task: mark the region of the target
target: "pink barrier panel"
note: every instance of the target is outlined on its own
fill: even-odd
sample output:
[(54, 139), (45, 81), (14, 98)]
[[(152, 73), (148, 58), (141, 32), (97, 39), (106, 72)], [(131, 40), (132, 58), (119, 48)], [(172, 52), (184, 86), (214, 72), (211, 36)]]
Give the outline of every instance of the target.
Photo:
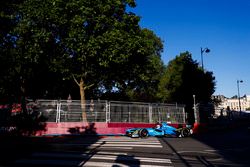
[[(124, 135), (127, 128), (138, 128), (140, 127), (143, 128), (153, 127), (157, 124), (151, 123), (113, 123), (97, 122), (93, 123), (75, 122), (67, 122), (57, 123), (47, 122), (46, 125), (46, 131), (41, 131), (37, 132), (37, 135), (51, 135), (56, 134), (54, 135), (67, 134), (89, 134), (108, 135)], [(177, 124), (171, 124), (172, 126), (176, 127), (180, 126)]]
[(146, 128), (153, 127), (157, 124), (153, 123), (125, 123), (118, 122), (114, 123), (107, 123), (109, 128), (125, 127), (126, 128), (136, 128), (141, 127)]
[(53, 123), (47, 122), (46, 125), (46, 131), (40, 131), (36, 134), (38, 135), (53, 134), (124, 134), (126, 129), (126, 127), (122, 127), (114, 128), (116, 127), (108, 128), (108, 123), (99, 123), (101, 122), (95, 123), (91, 123), (77, 122), (73, 122)]

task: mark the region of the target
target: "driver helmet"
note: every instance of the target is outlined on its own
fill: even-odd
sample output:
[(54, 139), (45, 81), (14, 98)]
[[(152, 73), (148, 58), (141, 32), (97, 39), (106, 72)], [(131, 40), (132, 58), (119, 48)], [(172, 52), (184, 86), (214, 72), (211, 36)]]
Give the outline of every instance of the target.
[(156, 129), (160, 129), (160, 124), (157, 124), (156, 127)]

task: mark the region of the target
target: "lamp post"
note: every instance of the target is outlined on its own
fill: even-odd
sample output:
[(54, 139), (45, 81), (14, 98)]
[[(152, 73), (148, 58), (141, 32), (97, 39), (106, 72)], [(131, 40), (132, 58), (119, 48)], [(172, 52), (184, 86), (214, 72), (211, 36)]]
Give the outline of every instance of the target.
[(193, 105), (194, 115), (195, 123), (197, 123), (198, 118), (197, 117), (196, 104), (195, 94), (194, 96), (193, 94)]
[(241, 107), (240, 96), (239, 83), (242, 83), (244, 81), (242, 80), (237, 80), (237, 84), (238, 94), (239, 105), (240, 113), (241, 115)]
[(204, 51), (205, 53), (209, 53), (210, 51), (211, 50), (207, 48), (207, 47), (203, 49), (201, 46), (201, 55), (202, 69), (204, 70), (203, 59), (203, 55)]

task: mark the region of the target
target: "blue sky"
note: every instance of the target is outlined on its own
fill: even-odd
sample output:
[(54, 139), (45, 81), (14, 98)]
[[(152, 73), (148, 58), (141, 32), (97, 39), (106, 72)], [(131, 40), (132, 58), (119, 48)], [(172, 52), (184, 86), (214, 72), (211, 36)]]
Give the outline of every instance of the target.
[(154, 31), (156, 35), (162, 39), (164, 43), (164, 51), (162, 54), (162, 58), (165, 64), (166, 64), (182, 52), (189, 51), (192, 55), (194, 60), (201, 62), (201, 58), (200, 49), (208, 47), (212, 52), (203, 55), (204, 68), (209, 71), (213, 72), (216, 79), (216, 90), (214, 94), (221, 94), (227, 97), (231, 97), (237, 94), (237, 80), (244, 80), (240, 85), (240, 94), (243, 95), (245, 94), (250, 95), (250, 0), (154, 0), (136, 0), (138, 6), (131, 11), (141, 17), (140, 25), (144, 28), (147, 28)]

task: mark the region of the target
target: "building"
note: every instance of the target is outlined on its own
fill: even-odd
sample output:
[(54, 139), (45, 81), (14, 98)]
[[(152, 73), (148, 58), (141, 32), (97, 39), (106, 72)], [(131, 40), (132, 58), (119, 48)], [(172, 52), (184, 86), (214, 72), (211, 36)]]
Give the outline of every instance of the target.
[[(226, 109), (228, 106), (230, 109), (231, 110), (240, 111), (240, 107), (241, 105), (241, 111), (243, 111), (250, 110), (250, 95), (246, 95), (240, 98), (240, 100), (236, 97), (232, 98), (226, 98), (225, 96), (220, 95), (216, 96), (213, 96), (213, 98), (218, 100), (222, 102), (217, 106), (222, 109)], [(239, 103), (240, 101), (240, 106), (239, 107)]]

